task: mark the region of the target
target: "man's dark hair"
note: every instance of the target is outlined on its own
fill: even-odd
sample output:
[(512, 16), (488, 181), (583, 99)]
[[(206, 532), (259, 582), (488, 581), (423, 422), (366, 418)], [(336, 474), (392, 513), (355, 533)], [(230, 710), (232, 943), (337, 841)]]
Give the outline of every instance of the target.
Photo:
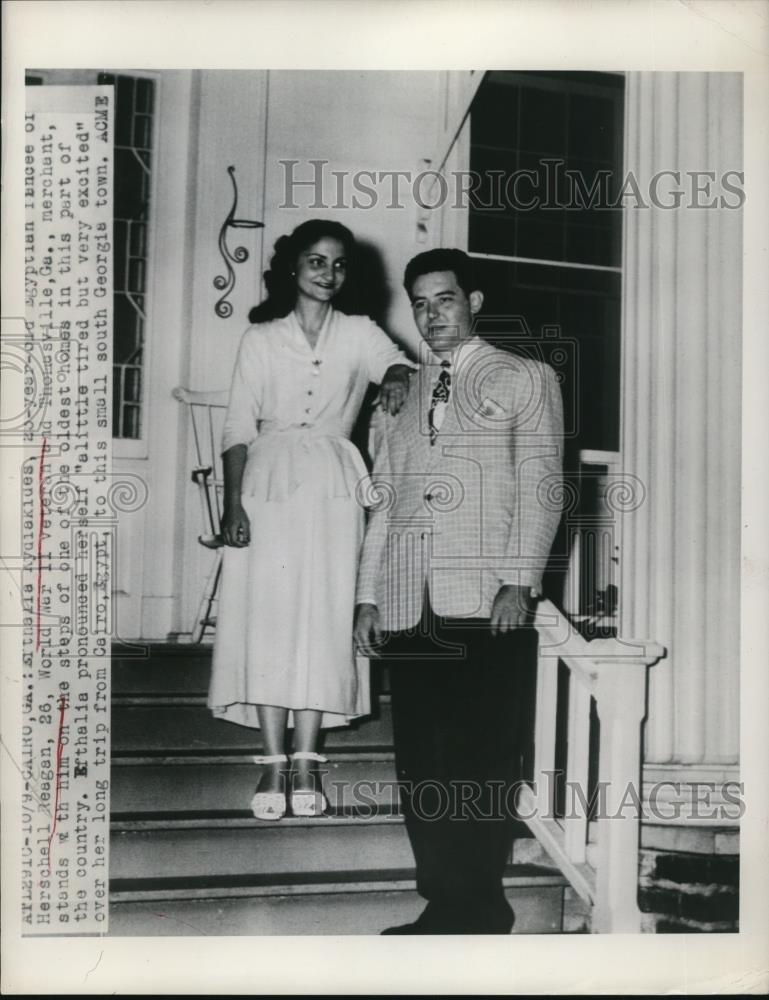
[(471, 292), (478, 290), (473, 261), (463, 250), (452, 248), (437, 248), (419, 254), (409, 261), (405, 270), (404, 279), (404, 286), (411, 299), (413, 286), (417, 278), (435, 272), (450, 271), (455, 274), (458, 285), (469, 296)]

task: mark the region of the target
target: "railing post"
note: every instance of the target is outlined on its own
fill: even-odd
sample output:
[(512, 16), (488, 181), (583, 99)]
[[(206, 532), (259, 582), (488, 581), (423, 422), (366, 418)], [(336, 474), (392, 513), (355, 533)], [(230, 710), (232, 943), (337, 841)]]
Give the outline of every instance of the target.
[(598, 822), (598, 862), (596, 868), (596, 896), (592, 932), (597, 933), (636, 933), (640, 931), (641, 917), (637, 902), (640, 817), (637, 806), (641, 801), (641, 724), (645, 716), (646, 664), (635, 662), (618, 662), (615, 669), (602, 669), (597, 680), (597, 707), (600, 720), (599, 787), (606, 791), (599, 797), (600, 811)]
[[(564, 832), (564, 845), (569, 858), (576, 863), (584, 863), (586, 859), (587, 829), (588, 824), (587, 811), (589, 759), (590, 716), (591, 693), (577, 671), (571, 670), (570, 675), (568, 717), (568, 741), (566, 775), (566, 814), (563, 822)], [(578, 795), (578, 790), (583, 794), (584, 800)]]
[(535, 716), (535, 742), (534, 779), (536, 783), (536, 802), (537, 812), (540, 817), (552, 817), (554, 808), (554, 776), (556, 744), (556, 722), (557, 700), (558, 658), (541, 654), (541, 647), (538, 653)]

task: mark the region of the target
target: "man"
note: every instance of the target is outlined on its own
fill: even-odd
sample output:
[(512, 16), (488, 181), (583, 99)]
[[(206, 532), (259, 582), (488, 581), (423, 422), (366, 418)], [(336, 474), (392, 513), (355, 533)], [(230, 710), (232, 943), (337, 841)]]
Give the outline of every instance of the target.
[(386, 657), (390, 671), (396, 764), (406, 825), (416, 862), (417, 888), (428, 904), (416, 922), (382, 931), (386, 934), (510, 933), (514, 915), (505, 897), (502, 878), (512, 845), (511, 789), (516, 766), (516, 657), (542, 576), (560, 516), (550, 501), (561, 474), (562, 404), (555, 377), (549, 366), (495, 349), (474, 334), (474, 318), (483, 304), (469, 257), (460, 250), (438, 249), (417, 255), (406, 267), (404, 283), (425, 348), (422, 369), (414, 376), (408, 400), (397, 416), (383, 415), (373, 476), (373, 509), (363, 547), (356, 597), (355, 639), (364, 655)]

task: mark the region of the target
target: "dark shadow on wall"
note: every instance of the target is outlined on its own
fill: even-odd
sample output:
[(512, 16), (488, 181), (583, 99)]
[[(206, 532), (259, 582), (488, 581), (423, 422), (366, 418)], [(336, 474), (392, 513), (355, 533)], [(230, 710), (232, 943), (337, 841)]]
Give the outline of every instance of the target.
[(357, 242), (357, 258), (352, 278), (355, 283), (355, 312), (368, 316), (384, 329), (392, 297), (381, 252), (375, 245), (365, 242)]
[[(366, 242), (357, 242), (357, 256), (353, 278), (355, 282), (354, 312), (370, 317), (378, 325), (389, 333), (386, 321), (392, 298), (391, 290), (380, 250), (373, 244)], [(361, 453), (367, 465), (371, 468), (372, 460), (368, 450), (368, 437), (373, 405), (380, 388), (372, 383), (368, 388), (357, 420), (351, 436), (352, 441)]]

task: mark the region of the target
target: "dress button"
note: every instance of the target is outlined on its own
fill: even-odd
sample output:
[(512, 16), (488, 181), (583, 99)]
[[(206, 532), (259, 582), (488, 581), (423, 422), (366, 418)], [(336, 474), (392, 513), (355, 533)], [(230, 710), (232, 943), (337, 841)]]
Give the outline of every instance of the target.
[(308, 396), (312, 396), (313, 394), (313, 390), (308, 390), (307, 393)]

